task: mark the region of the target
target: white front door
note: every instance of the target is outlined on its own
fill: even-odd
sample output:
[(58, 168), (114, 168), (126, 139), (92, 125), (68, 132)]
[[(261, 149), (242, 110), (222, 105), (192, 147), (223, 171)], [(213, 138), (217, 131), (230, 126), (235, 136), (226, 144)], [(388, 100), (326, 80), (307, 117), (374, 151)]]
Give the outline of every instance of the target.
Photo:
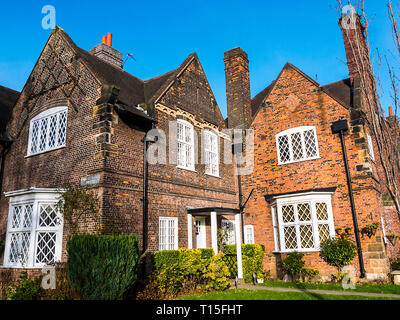
[(200, 249), (205, 248), (206, 248), (206, 224), (205, 217), (198, 217), (195, 219), (196, 239), (196, 248)]

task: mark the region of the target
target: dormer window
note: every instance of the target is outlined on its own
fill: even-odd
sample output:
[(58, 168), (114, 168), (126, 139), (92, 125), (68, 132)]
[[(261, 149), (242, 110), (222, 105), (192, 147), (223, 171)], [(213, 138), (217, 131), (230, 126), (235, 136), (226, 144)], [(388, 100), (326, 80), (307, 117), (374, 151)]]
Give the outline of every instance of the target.
[(316, 131), (315, 127), (311, 126), (305, 127), (299, 127), (290, 129), (282, 132), (276, 135), (276, 140), (278, 156), (278, 164), (284, 164), (303, 161), (307, 160), (311, 160), (319, 158), (319, 154), (317, 138)]
[(55, 108), (49, 109), (41, 113), (32, 119), (30, 123), (28, 150), (28, 156), (37, 154), (65, 147), (66, 141), (67, 115), (68, 107), (57, 107)]

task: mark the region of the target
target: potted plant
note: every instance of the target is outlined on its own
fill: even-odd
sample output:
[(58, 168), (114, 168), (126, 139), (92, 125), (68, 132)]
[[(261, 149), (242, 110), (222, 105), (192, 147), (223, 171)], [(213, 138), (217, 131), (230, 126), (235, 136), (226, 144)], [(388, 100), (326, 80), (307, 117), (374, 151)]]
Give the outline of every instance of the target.
[(367, 225), (361, 229), (361, 233), (363, 238), (365, 234), (368, 238), (372, 238), (376, 233), (377, 230), (379, 226), (379, 223), (375, 222)]

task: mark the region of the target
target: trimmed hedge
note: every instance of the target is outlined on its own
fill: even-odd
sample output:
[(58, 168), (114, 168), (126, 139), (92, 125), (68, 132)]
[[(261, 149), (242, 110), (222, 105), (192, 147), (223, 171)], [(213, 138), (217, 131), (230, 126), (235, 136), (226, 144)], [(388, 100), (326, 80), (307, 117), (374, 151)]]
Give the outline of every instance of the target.
[(137, 235), (75, 235), (67, 242), (68, 260), (67, 274), (72, 288), (78, 292), (83, 299), (96, 300), (110, 300), (121, 299), (126, 291), (134, 284), (137, 279), (137, 271), (139, 259), (139, 251)]
[(229, 270), (222, 258), (222, 254), (214, 256), (214, 249), (180, 249), (176, 250), (155, 252), (152, 256), (153, 259), (154, 271), (143, 291), (140, 292), (137, 297), (139, 300), (146, 299), (159, 299), (172, 298), (184, 293), (189, 294), (194, 292), (199, 289), (208, 291), (213, 290), (224, 290), (229, 287)]
[(164, 268), (172, 265), (179, 262), (185, 255), (189, 253), (194, 254), (199, 258), (204, 259), (211, 259), (214, 254), (214, 249), (180, 249), (178, 250), (172, 250), (160, 251), (154, 252), (153, 256), (153, 262), (155, 269), (159, 271)]
[[(263, 261), (265, 253), (265, 246), (258, 244), (242, 244), (242, 253), (243, 275), (244, 279), (246, 283), (252, 282), (253, 277), (253, 273), (255, 273), (257, 278), (263, 278), (263, 273), (264, 269), (263, 265)], [(236, 245), (227, 245), (224, 249), (224, 254), (236, 254)], [(236, 267), (236, 260), (235, 265)]]

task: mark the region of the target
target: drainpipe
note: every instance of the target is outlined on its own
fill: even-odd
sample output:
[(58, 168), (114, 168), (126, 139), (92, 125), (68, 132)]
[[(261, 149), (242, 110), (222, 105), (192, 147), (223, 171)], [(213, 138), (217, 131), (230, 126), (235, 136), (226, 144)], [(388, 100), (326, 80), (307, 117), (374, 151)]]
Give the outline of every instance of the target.
[(359, 260), (360, 270), (360, 277), (363, 278), (365, 277), (366, 273), (364, 265), (362, 250), (361, 246), (360, 235), (357, 218), (357, 216), (354, 199), (352, 186), (352, 182), (349, 168), (347, 155), (344, 137), (344, 132), (348, 131), (348, 124), (346, 120), (340, 120), (333, 123), (332, 128), (333, 133), (339, 133), (341, 141), (343, 155), (345, 168), (346, 172), (348, 187), (350, 201), (352, 214), (354, 229)]
[[(235, 156), (236, 162), (235, 160), (238, 176), (238, 184), (239, 202), (239, 206), (241, 221), (241, 223), (242, 243), (245, 243), (244, 228), (244, 215), (243, 196), (241, 182), (241, 176), (239, 173), (239, 165), (237, 160), (236, 153), (243, 152), (243, 145), (244, 144), (241, 143), (237, 144), (232, 144), (232, 152)], [(241, 152), (240, 150), (241, 147)]]
[[(143, 143), (143, 219), (142, 242), (142, 254), (144, 254), (148, 247), (148, 166), (147, 155), (148, 147), (150, 143), (156, 142), (156, 138), (148, 137), (147, 138), (147, 134), (142, 141)], [(143, 270), (145, 273), (146, 267), (146, 259), (144, 259), (143, 264)], [(152, 127), (154, 130), (154, 122)]]

